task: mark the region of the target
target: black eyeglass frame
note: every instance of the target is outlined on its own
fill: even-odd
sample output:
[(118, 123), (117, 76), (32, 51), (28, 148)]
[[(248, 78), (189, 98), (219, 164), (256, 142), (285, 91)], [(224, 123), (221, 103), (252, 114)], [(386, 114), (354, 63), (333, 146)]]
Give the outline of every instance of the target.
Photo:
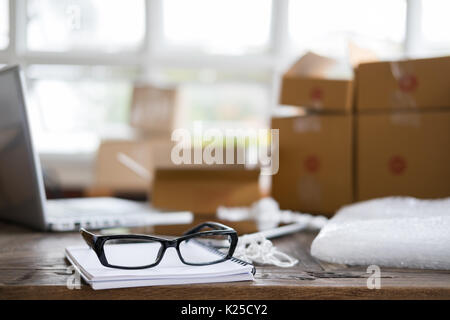
[[(144, 235), (97, 235), (88, 231), (83, 228), (80, 229), (80, 233), (87, 244), (93, 249), (102, 265), (110, 268), (128, 270), (139, 270), (151, 268), (157, 266), (162, 260), (167, 249), (172, 247), (175, 248), (180, 259), (184, 264), (194, 266), (200, 266), (211, 265), (223, 262), (232, 258), (237, 245), (238, 239), (237, 232), (232, 228), (216, 222), (205, 222), (189, 230), (183, 234), (183, 236), (173, 239), (168, 239), (159, 237)], [(135, 267), (117, 266), (109, 264), (105, 254), (104, 247), (105, 243), (110, 240), (145, 240), (159, 242), (161, 245), (156, 261), (151, 265)], [(182, 242), (202, 235), (204, 236), (225, 235), (230, 236), (231, 241), (228, 253), (223, 258), (216, 261), (205, 263), (189, 263), (185, 261), (180, 251), (180, 245)], [(206, 227), (208, 227), (215, 230), (198, 231)]]

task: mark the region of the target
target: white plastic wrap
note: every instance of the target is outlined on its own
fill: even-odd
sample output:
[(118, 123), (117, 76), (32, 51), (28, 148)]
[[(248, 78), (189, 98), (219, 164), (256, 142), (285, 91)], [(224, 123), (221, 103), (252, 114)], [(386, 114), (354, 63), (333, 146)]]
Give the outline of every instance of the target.
[(312, 244), (311, 253), (314, 257), (328, 262), (352, 265), (375, 265), (389, 267), (450, 270), (450, 198), (435, 200), (419, 200), (414, 198), (392, 197), (362, 202), (342, 208), (321, 231)]
[(243, 207), (233, 208), (219, 207), (217, 211), (217, 217), (224, 220), (235, 221), (240, 221), (249, 219), (257, 221), (259, 231), (269, 230), (277, 227), (280, 223), (284, 224), (301, 223), (305, 224), (305, 228), (313, 230), (320, 229), (327, 223), (328, 219), (323, 216), (313, 216), (309, 214), (296, 212), (288, 210), (280, 210), (279, 204), (272, 198), (264, 198), (254, 203), (250, 208)]

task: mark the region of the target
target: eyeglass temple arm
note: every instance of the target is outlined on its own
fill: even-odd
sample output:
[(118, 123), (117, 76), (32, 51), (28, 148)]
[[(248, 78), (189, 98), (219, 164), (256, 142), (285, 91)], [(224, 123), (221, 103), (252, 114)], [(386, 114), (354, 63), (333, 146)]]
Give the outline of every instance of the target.
[(214, 222), (205, 222), (185, 232), (184, 235), (189, 235), (200, 231), (202, 228), (207, 227), (208, 227), (219, 230), (229, 230), (230, 228), (222, 224)]
[(97, 237), (96, 235), (87, 231), (86, 229), (82, 228), (81, 227), (80, 232), (81, 234), (86, 243), (90, 246), (88, 247), (94, 248)]

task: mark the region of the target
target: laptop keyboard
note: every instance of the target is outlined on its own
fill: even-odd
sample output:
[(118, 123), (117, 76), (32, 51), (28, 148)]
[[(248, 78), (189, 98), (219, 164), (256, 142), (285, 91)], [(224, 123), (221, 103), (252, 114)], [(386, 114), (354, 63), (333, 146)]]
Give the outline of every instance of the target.
[(152, 210), (147, 204), (143, 204), (132, 201), (110, 198), (90, 198), (86, 199), (49, 200), (46, 206), (46, 216), (51, 229), (57, 231), (64, 231), (77, 230), (81, 227), (96, 229), (114, 227), (122, 227), (139, 226), (148, 224), (151, 217)]

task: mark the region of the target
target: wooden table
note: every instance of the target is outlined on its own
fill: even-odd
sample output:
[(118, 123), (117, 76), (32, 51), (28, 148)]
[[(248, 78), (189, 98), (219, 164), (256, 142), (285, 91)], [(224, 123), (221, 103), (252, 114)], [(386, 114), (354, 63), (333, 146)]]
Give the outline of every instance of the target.
[(450, 299), (450, 271), (409, 270), (381, 268), (381, 290), (367, 289), (368, 274), (365, 267), (351, 267), (320, 262), (309, 255), (310, 244), (315, 237), (314, 233), (303, 232), (274, 241), (280, 249), (298, 258), (300, 262), (296, 267), (284, 269), (275, 267), (258, 266), (254, 282), (246, 282), (219, 284), (202, 284), (194, 285), (149, 287), (96, 291), (92, 290), (88, 285), (82, 284), (81, 289), (68, 289), (66, 283), (70, 276), (68, 269), (69, 264), (64, 257), (64, 247), (71, 245), (78, 245), (83, 243), (79, 233), (38, 233), (16, 226), (0, 223), (0, 299), (182, 299), (335, 299)]

